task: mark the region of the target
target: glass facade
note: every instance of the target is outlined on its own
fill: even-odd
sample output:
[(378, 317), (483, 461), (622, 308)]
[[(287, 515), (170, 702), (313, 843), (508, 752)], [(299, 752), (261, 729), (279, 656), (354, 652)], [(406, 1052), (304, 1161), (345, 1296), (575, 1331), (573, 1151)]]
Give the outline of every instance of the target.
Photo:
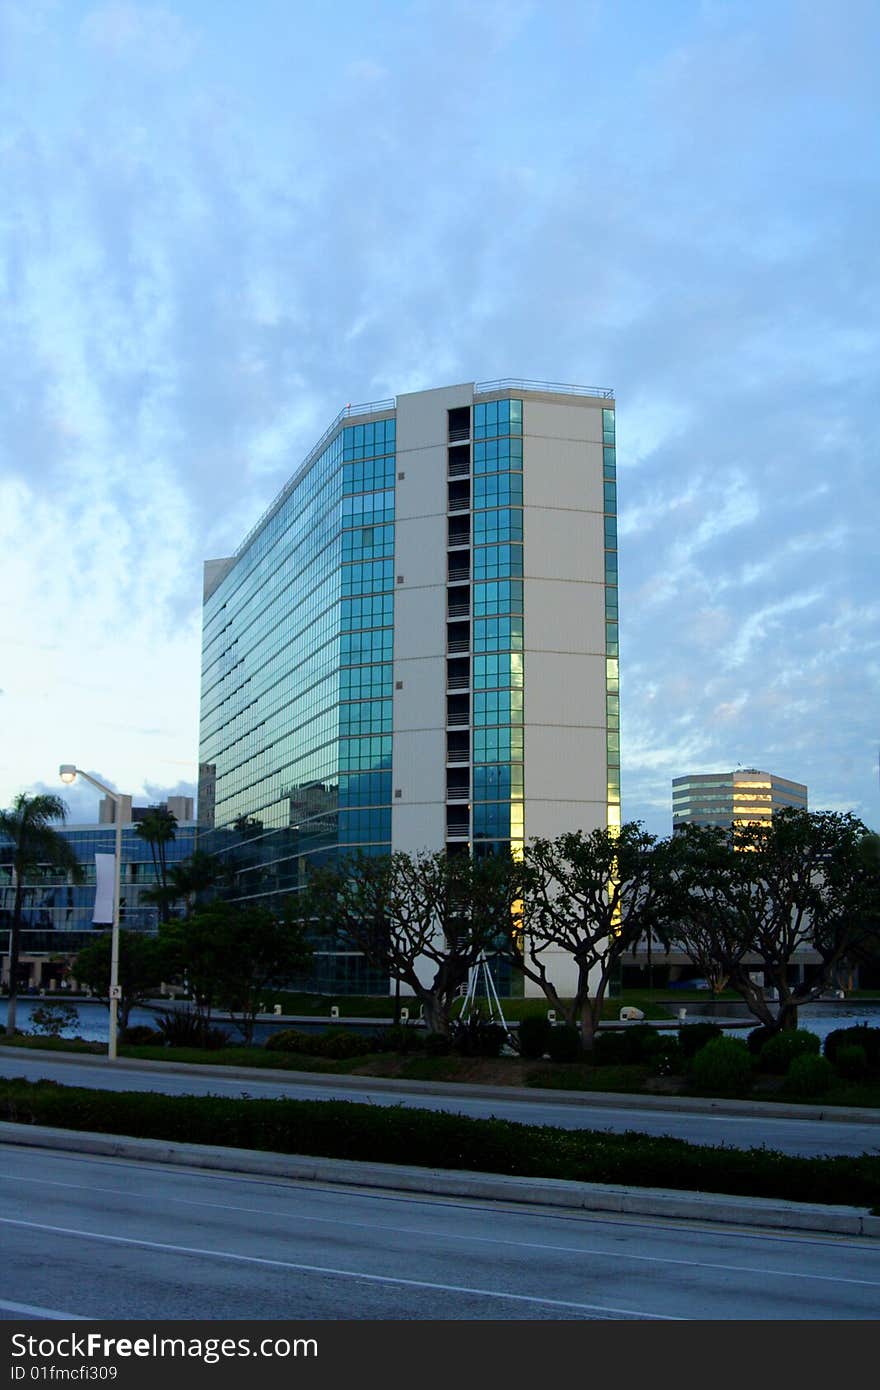
[[(70, 956), (105, 927), (92, 925), (96, 888), (95, 853), (115, 854), (115, 826), (111, 824), (87, 826), (57, 826), (58, 831), (71, 844), (83, 869), (83, 882), (73, 885), (64, 874), (52, 873), (48, 868), (34, 874), (25, 885), (21, 940), (22, 955)], [(123, 825), (120, 894), (121, 928), (133, 931), (155, 931), (158, 926), (158, 906), (145, 900), (145, 893), (156, 886), (158, 880), (149, 844), (135, 833), (135, 825)], [(0, 840), (0, 932), (8, 931), (11, 924), (14, 894), (11, 865), (12, 846)], [(196, 841), (196, 824), (183, 822), (177, 825), (175, 837), (164, 846), (168, 868), (192, 856)], [(0, 950), (5, 949), (5, 938), (0, 938)]]
[(391, 765), (396, 421), (389, 417), (343, 427), (294, 479), (247, 542), (204, 606), (201, 761), (212, 769), (214, 820), (202, 838), (202, 848), (225, 856), (237, 873), (237, 896), (250, 900), (293, 891), (301, 884), (308, 863), (354, 852), (391, 852)]
[(620, 827), (621, 821), (619, 669), (616, 450), (615, 409), (602, 408), (605, 573), (606, 665), (607, 819), (609, 828)]
[(523, 400), (512, 398), (473, 405), (473, 467), (472, 522), (473, 548), (472, 768), (472, 840), (475, 853), (493, 853), (502, 848), (521, 854), (524, 840), (523, 689)]

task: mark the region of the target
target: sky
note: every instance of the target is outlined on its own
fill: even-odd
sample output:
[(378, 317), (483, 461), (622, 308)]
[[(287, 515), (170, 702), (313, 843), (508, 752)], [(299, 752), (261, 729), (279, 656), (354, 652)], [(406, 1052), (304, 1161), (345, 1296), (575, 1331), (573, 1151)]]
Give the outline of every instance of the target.
[(0, 805), (20, 791), (63, 790), (74, 820), (94, 820), (97, 797), (83, 782), (62, 790), (56, 768), (71, 761), (142, 803), (195, 790), (203, 560), (233, 552), (343, 405), (454, 382), (516, 377), (614, 388), (617, 400), (623, 817), (668, 835), (673, 776), (753, 766), (808, 784), (811, 810), (852, 811), (880, 829), (880, 586), (878, 582), (878, 171), (880, 12), (875, 0), (411, 0), (254, 0), (248, 5), (207, 0), (0, 0), (0, 581), (5, 617), (0, 655)]

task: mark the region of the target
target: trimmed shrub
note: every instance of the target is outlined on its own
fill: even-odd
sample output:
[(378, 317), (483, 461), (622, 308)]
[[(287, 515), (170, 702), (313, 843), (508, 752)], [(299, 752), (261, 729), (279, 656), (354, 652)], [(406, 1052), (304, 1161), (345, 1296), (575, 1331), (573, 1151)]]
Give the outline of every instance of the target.
[(762, 1049), (767, 1042), (779, 1035), (779, 1030), (765, 1025), (761, 1025), (749, 1032), (746, 1041), (750, 1051), (755, 1057), (759, 1056)]
[(159, 1031), (146, 1025), (131, 1025), (121, 1031), (120, 1040), (123, 1044), (136, 1046), (156, 1044), (161, 1045), (163, 1038)]
[(452, 1050), (452, 1042), (451, 1037), (441, 1033), (431, 1032), (424, 1037), (424, 1050), (427, 1056), (432, 1057), (448, 1056)]
[(678, 1041), (684, 1056), (688, 1060), (694, 1057), (709, 1042), (716, 1038), (723, 1036), (723, 1029), (716, 1023), (707, 1021), (683, 1025), (678, 1031)]
[(823, 1094), (832, 1088), (835, 1080), (835, 1074), (831, 1063), (826, 1058), (811, 1052), (798, 1054), (792, 1059), (785, 1078), (784, 1089), (786, 1093), (801, 1098), (814, 1097)]
[(761, 1071), (773, 1074), (783, 1075), (787, 1074), (791, 1063), (796, 1057), (807, 1054), (817, 1055), (820, 1050), (820, 1041), (817, 1035), (801, 1028), (779, 1032), (764, 1043), (758, 1055), (758, 1066)]
[(300, 1030), (292, 1029), (284, 1029), (273, 1033), (268, 1037), (264, 1045), (266, 1049), (297, 1053), (311, 1054), (316, 1038), (312, 1035)]
[(565, 1063), (581, 1059), (583, 1052), (580, 1030), (574, 1026), (569, 1024), (551, 1025), (547, 1048), (548, 1055), (552, 1061)]
[(549, 1037), (552, 1026), (548, 1019), (539, 1017), (527, 1017), (520, 1022), (516, 1035), (520, 1054), (523, 1058), (536, 1060), (542, 1058), (546, 1054), (549, 1044)]
[(328, 1030), (314, 1040), (312, 1054), (334, 1060), (343, 1060), (369, 1054), (374, 1050), (372, 1037), (341, 1030)]
[(58, 1038), (67, 1028), (71, 1028), (79, 1023), (78, 1011), (74, 1006), (64, 1003), (49, 1002), (34, 1007), (31, 1013), (32, 1033), (40, 1035)]
[(719, 1096), (742, 1094), (748, 1089), (752, 1078), (752, 1059), (747, 1045), (740, 1040), (721, 1035), (709, 1041), (691, 1060), (691, 1074), (697, 1090)]
[(838, 1075), (847, 1080), (860, 1080), (864, 1078), (868, 1069), (865, 1048), (859, 1044), (839, 1047), (836, 1052), (834, 1065)]
[(880, 1071), (880, 1028), (862, 1024), (831, 1031), (826, 1037), (824, 1044), (824, 1055), (834, 1064), (839, 1048), (849, 1046), (860, 1046), (864, 1048), (869, 1072)]
[(649, 1059), (652, 1071), (656, 1076), (679, 1075), (685, 1069), (686, 1063), (685, 1056), (677, 1038), (672, 1036), (663, 1036), (656, 1047), (651, 1053)]
[(624, 1030), (601, 1029), (594, 1037), (591, 1059), (596, 1066), (615, 1066), (629, 1064), (633, 1059), (633, 1050), (631, 1045), (627, 1040), (627, 1034)]
[(423, 1030), (414, 1026), (404, 1025), (392, 1025), (379, 1030), (371, 1039), (373, 1050), (377, 1052), (385, 1052), (406, 1054), (423, 1050), (425, 1035)]
[(472, 1057), (495, 1058), (499, 1056), (507, 1038), (506, 1030), (499, 1024), (478, 1017), (474, 1017), (463, 1023), (457, 1020), (452, 1026), (452, 1047), (454, 1052), (461, 1056)]

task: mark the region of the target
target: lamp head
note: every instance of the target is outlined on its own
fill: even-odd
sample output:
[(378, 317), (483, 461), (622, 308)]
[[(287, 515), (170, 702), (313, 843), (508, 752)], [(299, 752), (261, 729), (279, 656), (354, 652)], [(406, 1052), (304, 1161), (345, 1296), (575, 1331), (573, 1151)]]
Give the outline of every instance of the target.
[(73, 765), (61, 765), (59, 769), (59, 774), (60, 778), (63, 783), (70, 784), (75, 781), (77, 774), (77, 768)]

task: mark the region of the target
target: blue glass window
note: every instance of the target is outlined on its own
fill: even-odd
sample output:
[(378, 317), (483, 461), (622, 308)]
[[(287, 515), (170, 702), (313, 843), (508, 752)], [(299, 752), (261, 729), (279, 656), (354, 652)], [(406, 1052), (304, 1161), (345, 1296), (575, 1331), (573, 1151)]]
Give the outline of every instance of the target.
[(343, 494), (361, 493), (393, 487), (395, 480), (395, 460), (393, 456), (343, 464), (342, 487)]
[(520, 544), (475, 547), (473, 554), (473, 580), (488, 580), (519, 576), (523, 574), (523, 550)]
[(522, 439), (499, 439), (498, 440), (476, 441), (473, 446), (473, 474), (481, 474), (515, 470), (522, 471)]
[(602, 408), (603, 438), (604, 443), (613, 445), (615, 442), (615, 413), (614, 409)]
[(393, 556), (394, 548), (394, 525), (360, 527), (342, 533), (342, 562)]
[(341, 593), (345, 596), (394, 589), (393, 559), (387, 559), (343, 565), (341, 572)]
[(339, 772), (362, 770), (391, 769), (392, 740), (390, 736), (385, 736), (341, 739), (339, 746)]
[(616, 477), (616, 451), (614, 446), (603, 446), (603, 473), (606, 480), (613, 481)]
[(343, 633), (340, 642), (340, 662), (342, 666), (390, 661), (393, 651), (393, 631), (389, 627), (367, 631)]
[(344, 461), (365, 459), (373, 456), (393, 453), (395, 448), (396, 422), (393, 418), (347, 427), (342, 432), (343, 457)]
[(391, 801), (391, 771), (371, 771), (361, 773), (340, 775), (339, 782), (338, 800), (340, 809), (376, 805), (382, 805)]
[(497, 839), (510, 837), (510, 802), (475, 804), (472, 811), (472, 831), (474, 839)]
[(616, 516), (605, 516), (604, 521), (604, 541), (606, 549), (617, 549), (617, 525)]
[(339, 720), (340, 735), (377, 734), (390, 733), (392, 728), (392, 700), (373, 700), (340, 705)]
[(617, 507), (617, 491), (615, 482), (604, 481), (604, 510), (608, 513), (616, 513)]
[(605, 551), (605, 578), (606, 584), (616, 585), (618, 576), (617, 553), (612, 551)]
[(366, 526), (380, 524), (394, 520), (394, 491), (383, 491), (381, 492), (367, 492), (342, 498), (342, 527)]
[(605, 594), (605, 604), (606, 618), (617, 623), (618, 615), (618, 591), (616, 585), (606, 585)]
[(473, 659), (472, 684), (474, 690), (506, 687), (522, 689), (523, 683), (523, 660), (521, 652), (506, 652), (486, 655), (475, 655)]
[(367, 842), (391, 842), (391, 806), (383, 808), (374, 808), (367, 810), (348, 810), (339, 812), (339, 843), (356, 844)]
[(505, 435), (522, 435), (522, 401), (511, 399), (475, 404), (474, 409), (474, 438), (478, 440)]
[(392, 667), (388, 665), (367, 665), (343, 669), (340, 673), (339, 688), (341, 701), (377, 698), (390, 698), (392, 693)]
[(343, 599), (341, 606), (341, 625), (343, 629), (364, 628), (390, 626), (393, 621), (393, 594), (389, 593), (363, 598)]
[(473, 652), (521, 652), (523, 648), (523, 617), (507, 616), (508, 617), (484, 618), (475, 620), (473, 626)]
[(509, 690), (475, 690), (473, 696), (473, 726), (483, 725), (521, 723), (523, 718), (523, 690)]
[(506, 764), (501, 763), (474, 766), (472, 776), (472, 801), (487, 801), (508, 800), (512, 797), (521, 798), (523, 794), (523, 764)]
[(512, 579), (497, 582), (474, 584), (473, 591), (474, 617), (506, 613), (521, 613), (523, 606), (523, 580)]
[(523, 519), (522, 508), (502, 509), (473, 512), (473, 540), (475, 545), (514, 541), (521, 542), (523, 538)]
[(523, 480), (521, 472), (486, 473), (474, 477), (472, 487), (472, 506), (474, 510), (498, 506), (521, 506), (523, 498)]

